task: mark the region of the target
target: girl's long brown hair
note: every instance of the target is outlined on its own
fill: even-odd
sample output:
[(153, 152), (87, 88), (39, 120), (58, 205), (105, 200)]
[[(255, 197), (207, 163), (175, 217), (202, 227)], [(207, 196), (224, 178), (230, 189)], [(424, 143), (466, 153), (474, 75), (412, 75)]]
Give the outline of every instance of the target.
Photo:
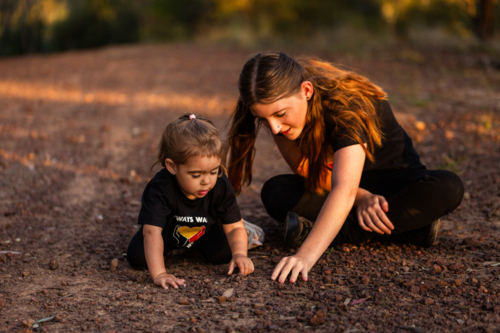
[[(385, 99), (386, 95), (382, 89), (363, 77), (352, 72), (339, 69), (329, 63), (313, 58), (304, 58), (297, 61), (283, 53), (266, 53), (258, 53), (245, 64), (239, 78), (239, 98), (232, 116), (225, 156), (229, 155), (227, 165), (229, 178), (236, 192), (240, 193), (242, 186), (250, 184), (252, 177), (252, 165), (255, 153), (254, 143), (260, 126), (250, 111), (250, 107), (256, 103), (272, 103), (300, 92), (302, 82), (310, 81), (314, 87), (313, 99), (309, 100), (305, 126), (298, 142), (302, 158), (295, 170), (301, 163), (308, 162), (308, 172), (306, 180), (306, 188), (311, 191), (322, 193), (321, 184), (327, 173), (327, 156), (328, 148), (325, 142), (326, 135), (325, 130), (328, 125), (345, 129), (348, 137), (360, 144), (370, 161), (374, 161), (373, 153), (376, 145), (380, 147), (382, 140), (381, 126), (373, 104), (377, 100)], [(366, 140), (367, 146), (363, 145)]]

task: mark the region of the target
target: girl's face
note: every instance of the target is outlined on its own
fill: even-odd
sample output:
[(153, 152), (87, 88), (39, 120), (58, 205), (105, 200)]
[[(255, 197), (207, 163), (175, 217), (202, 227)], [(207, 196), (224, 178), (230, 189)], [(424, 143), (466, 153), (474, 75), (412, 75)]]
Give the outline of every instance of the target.
[(302, 132), (305, 126), (306, 120), (308, 101), (312, 96), (313, 92), (312, 82), (304, 81), (301, 86), (301, 91), (298, 93), (289, 97), (283, 98), (269, 104), (257, 103), (250, 107), (251, 113), (265, 126), (270, 129), (274, 135), (280, 134), (280, 133), (290, 140), (294, 140), (298, 138)]
[(221, 159), (216, 156), (209, 157), (203, 156), (196, 156), (189, 159), (186, 164), (175, 164), (171, 159), (167, 158), (165, 164), (170, 173), (176, 176), (181, 191), (185, 194), (187, 198), (192, 200), (204, 197), (216, 184), (220, 167)]

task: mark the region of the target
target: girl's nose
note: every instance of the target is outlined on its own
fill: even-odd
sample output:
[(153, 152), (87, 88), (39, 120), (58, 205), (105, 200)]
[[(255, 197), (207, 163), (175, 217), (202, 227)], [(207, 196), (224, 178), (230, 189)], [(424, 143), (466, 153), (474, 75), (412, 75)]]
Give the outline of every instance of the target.
[(280, 133), (281, 125), (279, 121), (271, 119), (272, 120), (268, 120), (269, 127), (274, 135), (278, 135), (276, 134)]

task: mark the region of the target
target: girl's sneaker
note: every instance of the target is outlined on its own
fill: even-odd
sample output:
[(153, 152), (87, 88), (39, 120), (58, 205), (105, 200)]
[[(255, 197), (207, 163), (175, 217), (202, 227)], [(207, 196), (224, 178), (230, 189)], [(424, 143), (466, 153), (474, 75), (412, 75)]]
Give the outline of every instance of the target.
[(310, 221), (300, 216), (293, 212), (288, 212), (285, 222), (284, 240), (287, 247), (295, 248), (300, 246), (304, 241), (308, 235), (313, 226), (313, 222)]

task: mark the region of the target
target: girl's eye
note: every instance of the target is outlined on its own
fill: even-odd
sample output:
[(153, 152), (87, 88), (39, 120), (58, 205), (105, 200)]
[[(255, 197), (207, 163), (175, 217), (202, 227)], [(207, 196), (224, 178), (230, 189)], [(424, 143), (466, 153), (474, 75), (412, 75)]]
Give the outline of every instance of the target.
[(276, 115), (276, 117), (281, 117), (285, 116), (286, 112), (287, 111), (283, 111), (282, 113)]

